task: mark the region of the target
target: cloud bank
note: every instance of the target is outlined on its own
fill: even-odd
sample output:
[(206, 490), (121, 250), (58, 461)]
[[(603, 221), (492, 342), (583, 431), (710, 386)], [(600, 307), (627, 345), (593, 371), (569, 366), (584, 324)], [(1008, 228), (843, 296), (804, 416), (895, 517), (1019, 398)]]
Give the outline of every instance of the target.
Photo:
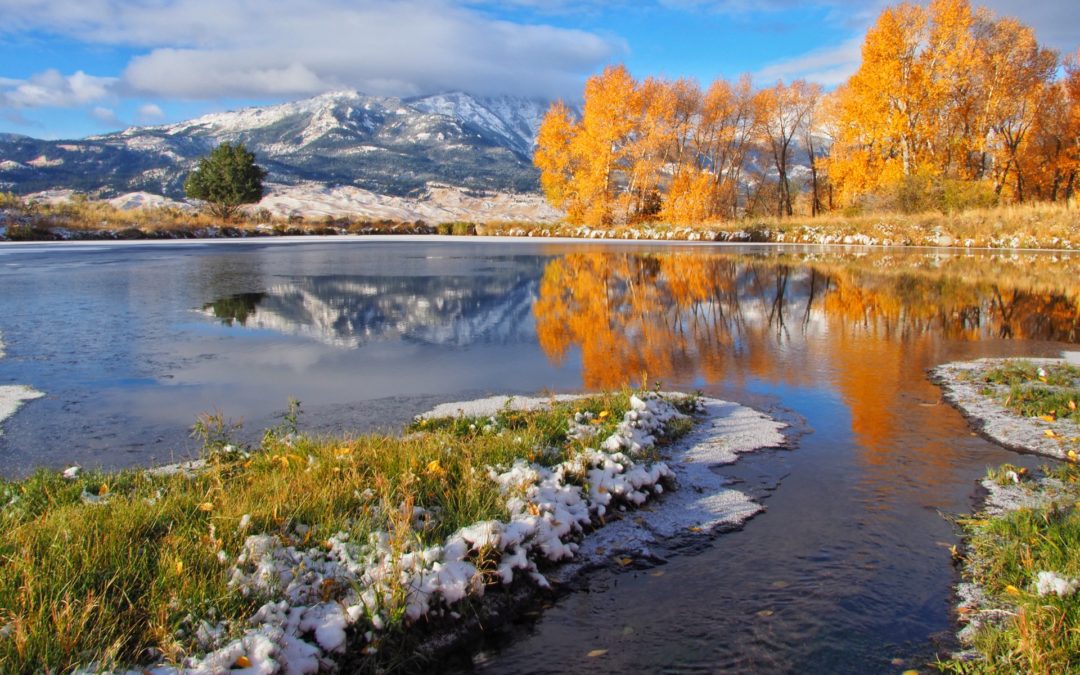
[[(111, 86), (119, 95), (195, 99), (304, 96), (347, 87), (374, 94), (403, 95), (458, 89), (479, 93), (505, 93), (534, 96), (577, 96), (584, 77), (625, 51), (625, 43), (585, 31), (498, 20), (480, 11), (444, 0), (310, 0), (300, 3), (289, 0), (221, 3), (217, 0), (0, 0), (1, 32), (44, 31), (88, 43), (128, 47), (141, 51)], [(76, 105), (76, 82), (60, 83), (52, 70), (35, 78), (58, 86), (26, 81), (4, 95), (8, 105)], [(87, 79), (81, 72), (69, 78)]]

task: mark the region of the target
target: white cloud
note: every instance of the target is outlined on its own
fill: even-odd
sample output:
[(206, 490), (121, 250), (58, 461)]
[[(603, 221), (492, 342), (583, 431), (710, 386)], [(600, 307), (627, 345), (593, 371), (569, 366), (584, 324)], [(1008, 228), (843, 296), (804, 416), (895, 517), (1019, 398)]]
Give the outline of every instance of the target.
[(129, 63), (122, 77), (125, 93), (197, 99), (201, 98), (309, 95), (335, 88), (356, 88), (370, 93), (398, 95), (456, 89), (476, 92), (555, 96), (578, 95), (584, 78), (626, 50), (621, 41), (580, 30), (498, 20), (483, 12), (448, 0), (263, 0), (254, 4), (213, 0), (161, 0), (135, 3), (121, 0), (0, 0), (0, 14), (5, 16), (6, 31), (45, 30), (93, 43), (130, 46), (147, 50)]
[(14, 80), (8, 79), (0, 82), (0, 106), (15, 108), (46, 107), (75, 107), (99, 101), (110, 95), (110, 91), (117, 78), (91, 76), (81, 71), (66, 76), (53, 69), (49, 69), (24, 80)]
[(774, 63), (754, 73), (754, 78), (759, 84), (768, 85), (779, 79), (789, 82), (796, 79), (803, 79), (829, 87), (841, 84), (857, 70), (861, 59), (861, 47), (865, 36), (859, 35), (835, 47), (814, 50), (799, 56)]
[(163, 110), (159, 105), (152, 103), (147, 103), (142, 105), (137, 109), (136, 113), (138, 121), (144, 123), (152, 122), (164, 118), (165, 114)]
[(113, 109), (101, 106), (96, 106), (90, 110), (90, 116), (103, 126), (112, 128), (123, 125)]

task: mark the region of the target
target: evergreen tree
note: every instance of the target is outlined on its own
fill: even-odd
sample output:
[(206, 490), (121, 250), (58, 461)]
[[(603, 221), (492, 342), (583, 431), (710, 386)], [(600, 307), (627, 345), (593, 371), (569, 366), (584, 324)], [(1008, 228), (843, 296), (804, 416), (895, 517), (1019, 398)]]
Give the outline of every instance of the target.
[(188, 197), (206, 202), (208, 209), (213, 215), (229, 220), (236, 214), (242, 205), (259, 202), (264, 193), (262, 180), (268, 172), (254, 163), (254, 155), (241, 144), (222, 143), (208, 155), (200, 159), (198, 165), (185, 181), (184, 190)]

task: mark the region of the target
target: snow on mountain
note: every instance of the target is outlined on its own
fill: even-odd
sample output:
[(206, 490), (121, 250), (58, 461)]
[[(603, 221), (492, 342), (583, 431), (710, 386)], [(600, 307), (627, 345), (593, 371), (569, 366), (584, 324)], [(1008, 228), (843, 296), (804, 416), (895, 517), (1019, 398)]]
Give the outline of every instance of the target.
[(537, 192), (538, 174), (531, 162), (537, 132), (548, 102), (516, 97), (476, 97), (460, 92), (408, 99), (372, 96), (353, 91), (336, 91), (300, 101), (212, 114), (176, 124), (133, 128), (76, 141), (44, 141), (23, 136), (0, 135), (0, 189), (26, 193), (55, 189), (72, 189), (106, 197), (132, 192), (146, 192), (181, 197), (183, 180), (199, 158), (220, 142), (241, 142), (252, 150), (274, 183), (288, 185), (319, 183), (332, 187), (349, 186), (379, 194), (401, 196), (422, 193), (431, 182), (477, 191)]
[(348, 276), (327, 276), (285, 281), (275, 284), (262, 293), (234, 295), (206, 305), (202, 312), (229, 324), (299, 336), (341, 348), (355, 348), (368, 343), (403, 339), (430, 344), (467, 346), (478, 343), (511, 344), (535, 339), (531, 308), (538, 293), (538, 276), (530, 277), (521, 273), (495, 272), (484, 277), (405, 276), (389, 280), (381, 277)]
[(508, 146), (526, 156), (532, 155), (542, 118), (550, 106), (550, 101), (517, 97), (499, 97), (477, 98), (462, 92), (453, 92), (409, 100), (409, 106), (415, 109), (456, 119), (493, 134)]

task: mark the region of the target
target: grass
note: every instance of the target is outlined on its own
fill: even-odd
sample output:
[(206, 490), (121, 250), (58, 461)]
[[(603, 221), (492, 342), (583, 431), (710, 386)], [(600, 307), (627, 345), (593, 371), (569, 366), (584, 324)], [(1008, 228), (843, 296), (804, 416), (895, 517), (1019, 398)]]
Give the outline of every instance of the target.
[(951, 213), (936, 211), (915, 214), (878, 212), (849, 215), (834, 211), (813, 218), (806, 214), (787, 218), (758, 217), (680, 224), (649, 222), (585, 228), (563, 222), (541, 223), (506, 221), (481, 223), (457, 221), (433, 224), (339, 217), (313, 221), (298, 217), (273, 217), (267, 212), (250, 212), (236, 222), (225, 223), (204, 214), (166, 207), (121, 211), (104, 202), (79, 197), (59, 204), (33, 203), (10, 193), (0, 193), (0, 215), (8, 211), (8, 240), (50, 239), (61, 228), (85, 237), (104, 238), (107, 232), (116, 232), (120, 238), (132, 238), (203, 235), (210, 228), (224, 229), (224, 236), (259, 235), (420, 233), (426, 234), (593, 238), (855, 244), (873, 244), (897, 246), (958, 246), (962, 247), (1080, 249), (1080, 216), (1065, 203), (1032, 203), (970, 209)]
[[(404, 548), (433, 545), (468, 523), (506, 517), (504, 500), (485, 469), (523, 458), (550, 466), (583, 450), (583, 443), (567, 437), (568, 420), (578, 411), (591, 411), (601, 433), (610, 433), (629, 407), (629, 392), (552, 405), (549, 410), (521, 413), (506, 409), (491, 418), (417, 422), (405, 436), (367, 435), (351, 438), (312, 437), (296, 433), (297, 406), (254, 448), (239, 447), (230, 440), (231, 428), (220, 416), (205, 417), (195, 426), (205, 442), (206, 468), (191, 474), (161, 475), (150, 471), (86, 472), (71, 480), (44, 469), (23, 480), (0, 483), (0, 673), (65, 672), (94, 663), (108, 667), (149, 663), (162, 659), (177, 662), (198, 650), (195, 634), (200, 620), (223, 621), (237, 630), (266, 598), (241, 595), (229, 587), (229, 568), (218, 556), (235, 559), (249, 533), (271, 533), (298, 546), (315, 544), (346, 531), (353, 541), (366, 541), (371, 532), (390, 532)], [(430, 516), (415, 524), (415, 506)]]
[(1080, 214), (1065, 203), (1029, 203), (986, 208), (976, 208), (954, 213), (931, 211), (917, 214), (877, 212), (854, 215), (832, 212), (815, 217), (800, 214), (790, 218), (756, 217), (701, 223), (646, 223), (585, 228), (564, 223), (533, 225), (514, 223), (490, 223), (484, 227), (485, 234), (519, 236), (581, 236), (622, 239), (656, 239), (807, 243), (871, 244), (901, 246), (955, 246), (966, 247), (1080, 249)]
[(1076, 403), (1080, 398), (1080, 389), (1073, 388), (1061, 389), (1053, 389), (1038, 387), (1029, 387), (1013, 386), (1006, 400), (1006, 407), (1019, 415), (1026, 417), (1040, 417), (1048, 421), (1055, 421), (1059, 419), (1066, 419), (1080, 425), (1080, 412)]
[(309, 220), (296, 216), (287, 217), (273, 216), (267, 211), (246, 212), (233, 221), (225, 222), (204, 212), (170, 207), (154, 207), (123, 210), (114, 207), (106, 201), (93, 200), (78, 196), (68, 201), (54, 203), (30, 201), (9, 193), (0, 193), (0, 225), (7, 224), (7, 239), (14, 241), (54, 240), (58, 231), (66, 231), (72, 238), (116, 238), (127, 239), (207, 236), (211, 233), (227, 236), (256, 236), (424, 233), (435, 231), (422, 221), (404, 222), (385, 219), (377, 220), (344, 217)]
[(999, 367), (988, 370), (983, 377), (987, 383), (1012, 386), (1042, 383), (1055, 387), (1072, 386), (1080, 376), (1080, 368), (1067, 364), (1055, 364), (1044, 366), (1040, 366), (1028, 361), (1022, 360), (1011, 360)]
[[(997, 516), (984, 516), (960, 521), (967, 543), (966, 578), (982, 587), (987, 594), (989, 606), (1003, 610), (1004, 621), (986, 623), (976, 632), (973, 647), (982, 655), (983, 661), (948, 660), (937, 664), (942, 671), (958, 673), (1064, 673), (1080, 671), (1080, 595), (1039, 595), (1034, 587), (1038, 572), (1051, 571), (1068, 578), (1080, 579), (1080, 471), (1075, 464), (1064, 464), (1057, 467), (1044, 469), (1046, 475), (1063, 484), (1056, 500), (1040, 508), (1023, 508)], [(1003, 478), (1011, 466), (990, 473), (989, 478), (1001, 484), (1009, 481)], [(1040, 489), (1038, 485), (1024, 481), (1032, 489)]]
[(988, 370), (979, 378), (988, 385), (981, 390), (982, 394), (999, 400), (1006, 408), (1023, 417), (1038, 417), (1048, 422), (1068, 420), (1080, 425), (1080, 387), (1076, 386), (1080, 376), (1080, 368), (1062, 363), (1039, 365), (1026, 360), (1007, 360), (999, 366)]

